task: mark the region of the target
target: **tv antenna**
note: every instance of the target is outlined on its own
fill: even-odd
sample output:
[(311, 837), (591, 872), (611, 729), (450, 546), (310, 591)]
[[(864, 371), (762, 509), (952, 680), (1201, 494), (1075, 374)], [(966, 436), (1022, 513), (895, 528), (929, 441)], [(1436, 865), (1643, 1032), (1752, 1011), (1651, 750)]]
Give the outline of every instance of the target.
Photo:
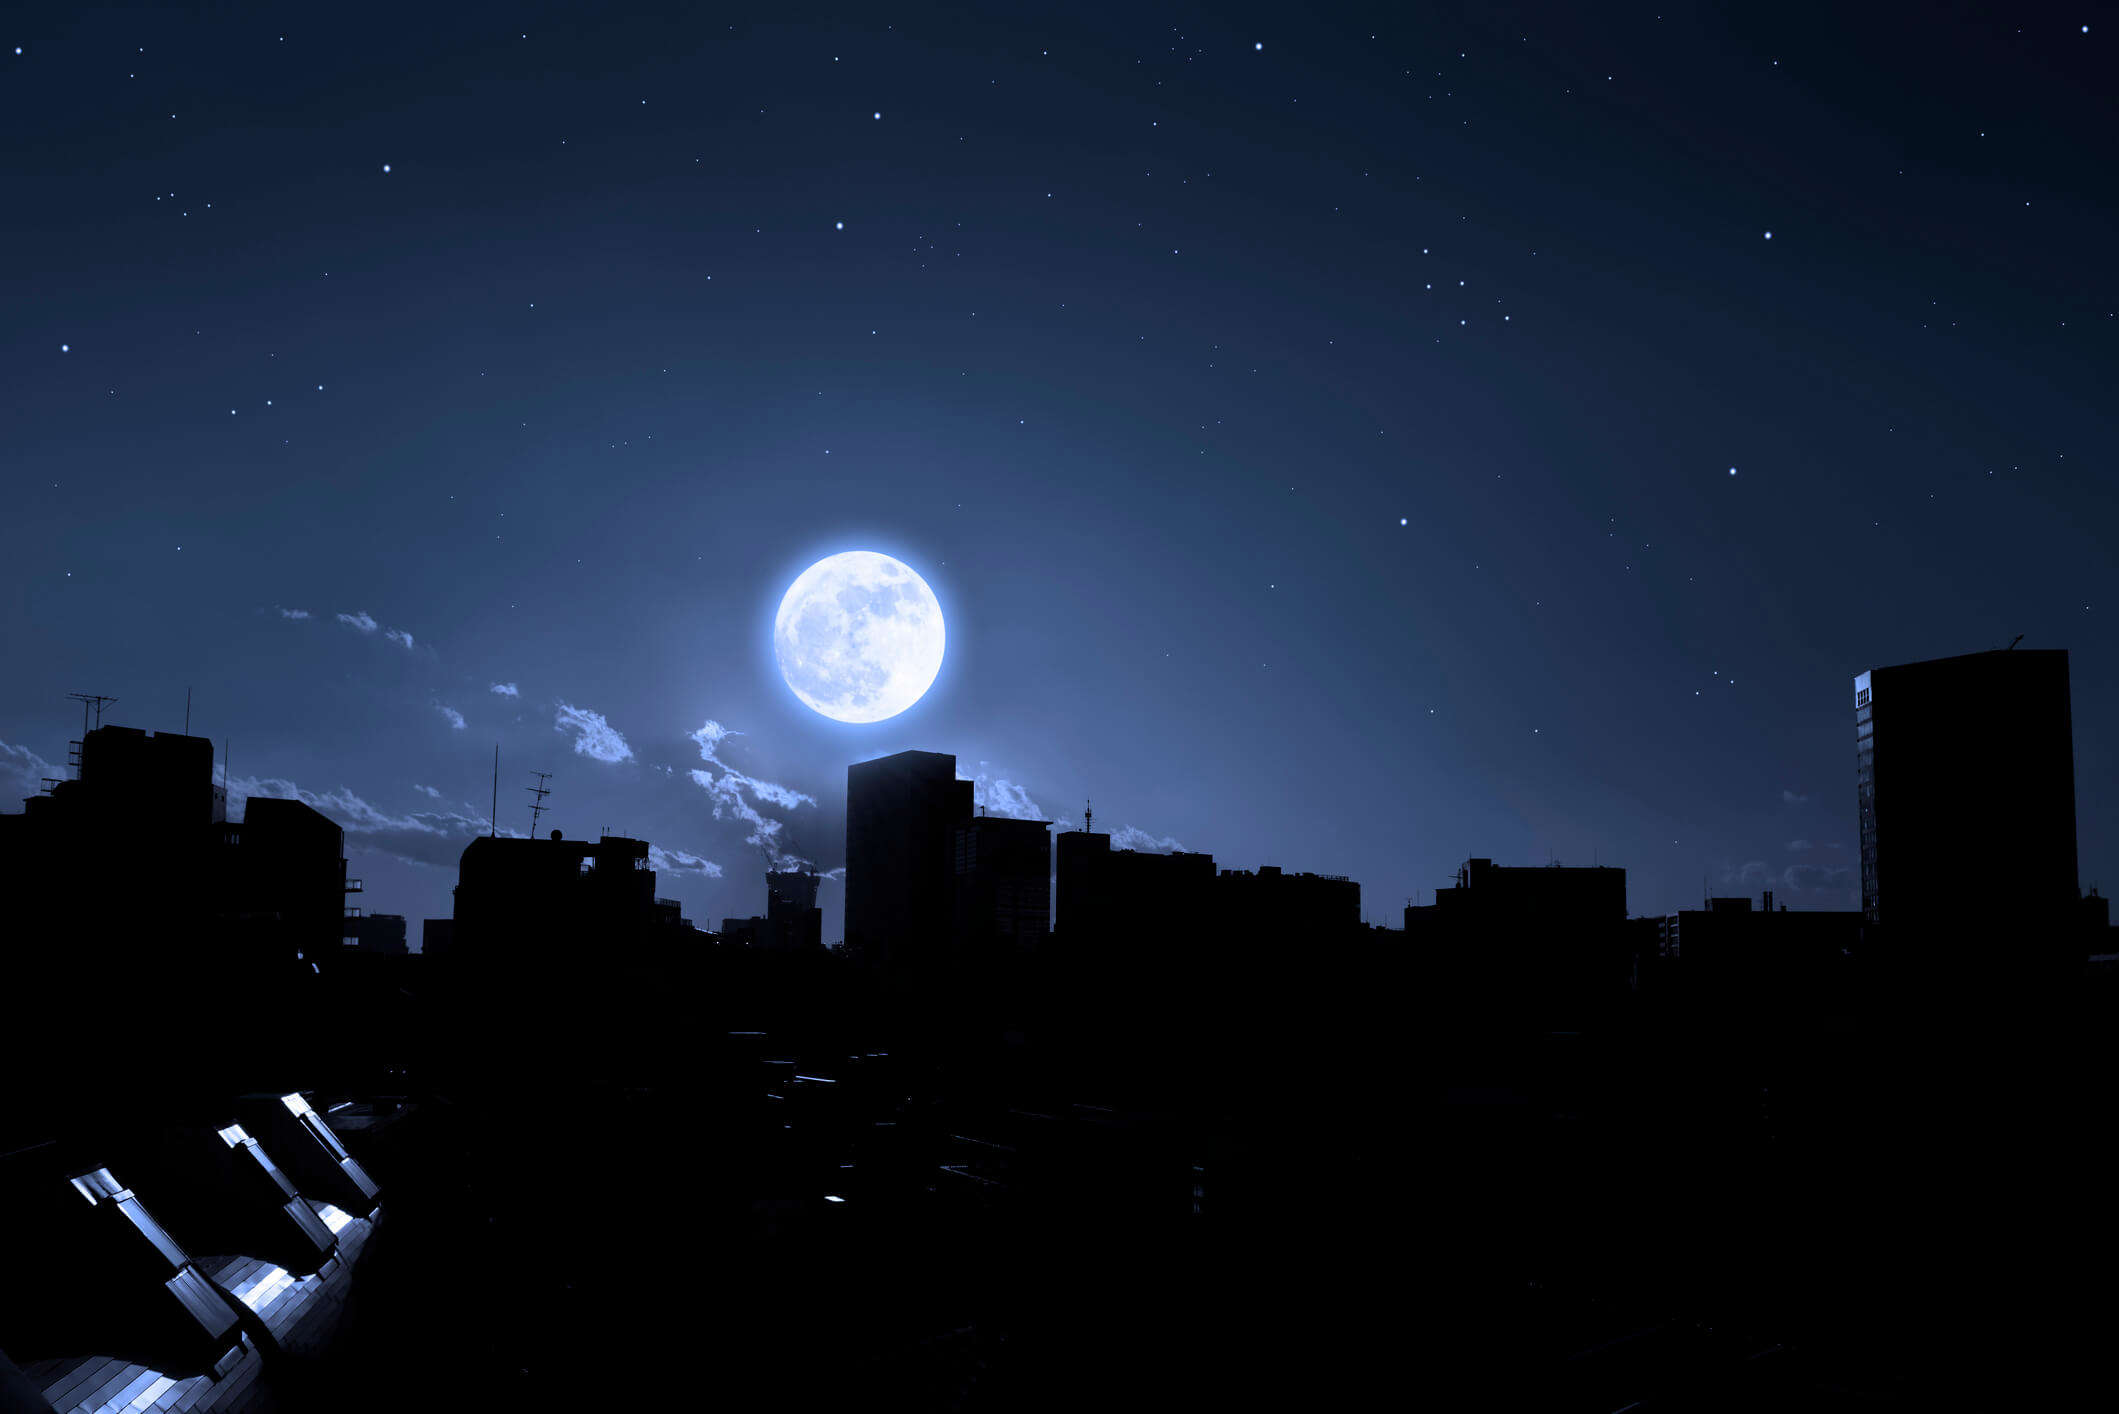
[(1093, 833), (1093, 811), (1089, 801), (1085, 798), (1085, 806), (1083, 828), (1084, 834)]
[(2011, 651), (2023, 640), (2024, 634), (2018, 634), (2007, 646), (2004, 651)]
[(104, 708), (118, 699), (114, 696), (76, 692), (67, 694), (70, 699), (81, 701), (84, 705), (84, 737), (89, 729), (90, 713), (93, 710), (95, 728), (100, 728)]
[(546, 771), (534, 771), (530, 773), (537, 778), (537, 785), (524, 788), (535, 797), (531, 810), (532, 819), (531, 838), (536, 838), (540, 816), (550, 807), (545, 806), (544, 801), (550, 790), (546, 783), (553, 773)]

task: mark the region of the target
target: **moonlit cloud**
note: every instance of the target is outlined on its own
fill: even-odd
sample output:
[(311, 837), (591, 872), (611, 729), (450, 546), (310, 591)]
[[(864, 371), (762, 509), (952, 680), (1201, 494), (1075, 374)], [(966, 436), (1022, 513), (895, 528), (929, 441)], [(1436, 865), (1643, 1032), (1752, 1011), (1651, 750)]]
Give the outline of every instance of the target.
[(1185, 848), (1180, 841), (1172, 837), (1155, 835), (1128, 824), (1111, 833), (1112, 848), (1154, 853), (1182, 852)]
[(307, 620), (312, 617), (308, 610), (292, 609), (281, 607), (277, 611), (283, 619), (292, 620)]
[[(229, 817), (236, 818), (251, 798), (297, 799), (323, 813), (348, 832), (348, 848), (371, 850), (413, 863), (454, 870), (467, 840), (488, 833), (489, 821), (450, 810), (418, 811), (393, 816), (343, 787), (322, 794), (306, 790), (283, 778), (236, 778), (228, 781), (217, 768), (215, 778), (227, 785)], [(521, 837), (516, 830), (500, 830), (502, 836)]]
[(608, 724), (602, 713), (575, 707), (564, 702), (556, 704), (554, 731), (575, 734), (574, 751), (603, 762), (616, 763), (633, 759), (632, 751), (622, 734)]
[(1813, 846), (1808, 839), (1797, 839), (1787, 842), (1786, 849), (1791, 852), (1801, 852), (1810, 850)]
[(728, 736), (741, 735), (710, 719), (689, 736), (699, 747), (701, 757), (713, 770), (693, 769), (688, 773), (695, 784), (710, 795), (715, 818), (737, 818), (752, 827), (746, 842), (764, 851), (776, 870), (810, 866), (810, 861), (787, 850), (782, 841), (784, 822), (763, 814), (746, 796), (790, 811), (804, 804), (815, 806), (815, 798), (786, 786), (752, 777), (722, 761), (717, 753)]
[(441, 799), (441, 793), (438, 789), (430, 786), (415, 783), (414, 789), (434, 799)]
[(982, 772), (971, 778), (974, 788), (974, 805), (980, 813), (995, 817), (1030, 820), (1046, 820), (1050, 818), (1035, 801), (1029, 797), (1024, 787), (1006, 778), (990, 776)]
[[(383, 637), (402, 646), (409, 651), (414, 648), (414, 637), (409, 631), (394, 627), (384, 628), (379, 621), (366, 611), (357, 611), (352, 613), (339, 612), (334, 616), (338, 622), (364, 635), (374, 635), (380, 630)], [(280, 609), (284, 617), (305, 619), (311, 616), (305, 611)]]
[(494, 683), (490, 685), (489, 691), (495, 695), (512, 698), (516, 698), (520, 696), (517, 684), (510, 682), (508, 683)]
[(1784, 803), (1792, 805), (1800, 805), (1808, 803), (1810, 797), (1806, 794), (1800, 794), (1792, 790), (1783, 789), (1782, 796)]
[(1812, 892), (1851, 893), (1858, 882), (1850, 868), (1808, 864), (1797, 864), (1786, 867), (1781, 876), (1781, 882), (1784, 889), (1790, 892)]
[(9, 795), (25, 797), (43, 792), (45, 778), (60, 779), (69, 774), (29, 749), (0, 741), (0, 777), (10, 781)]
[(649, 843), (649, 866), (659, 874), (673, 875), (692, 874), (707, 878), (719, 878), (723, 876), (722, 867), (713, 861), (676, 849), (668, 849)]
[(436, 704), (437, 710), (450, 724), (454, 730), (463, 730), (467, 727), (466, 721), (462, 714), (455, 709), (441, 704)]

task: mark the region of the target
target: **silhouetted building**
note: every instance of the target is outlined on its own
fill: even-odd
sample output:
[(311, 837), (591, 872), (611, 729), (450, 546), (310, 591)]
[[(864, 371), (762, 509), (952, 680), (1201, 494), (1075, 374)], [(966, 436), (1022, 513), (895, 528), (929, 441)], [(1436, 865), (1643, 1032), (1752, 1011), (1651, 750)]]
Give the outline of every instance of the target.
[(1159, 943), (1165, 948), (1186, 931), (1207, 927), (1211, 891), (1217, 874), (1211, 853), (1156, 853), (1112, 848), (1109, 834), (1070, 830), (1057, 835), (1057, 909), (1053, 927), (1070, 948), (1131, 950)]
[(431, 958), (447, 959), (451, 954), (454, 942), (454, 918), (444, 919), (424, 919), (422, 925), (421, 956)]
[(1888, 955), (1945, 973), (2026, 967), (2047, 973), (2067, 955), (2079, 898), (2068, 655), (2065, 650), (2002, 650), (1870, 670), (1854, 678), (1862, 911)]
[(1657, 950), (1662, 982), (1688, 996), (1749, 1007), (1820, 1000), (1842, 980), (1848, 959), (1858, 949), (1863, 918), (1859, 911), (1775, 910), (1770, 890), (1757, 911), (1748, 897), (1710, 898), (1704, 910), (1682, 910), (1658, 920)]
[[(343, 830), (300, 800), (250, 798), (241, 822), (228, 821), (225, 793), (214, 781), (214, 751), (208, 739), (111, 725), (92, 729), (78, 746), (79, 775), (26, 800), (23, 814), (0, 816), (0, 888), (27, 936), (62, 932), (81, 945), (79, 956), (112, 962), (126, 949), (148, 954), (156, 970), (195, 965), (209, 955), (225, 962), (237, 953), (271, 964), (336, 950), (344, 935), (346, 880)], [(171, 945), (173, 931), (210, 929), (210, 955)], [(106, 968), (106, 986), (120, 980)]]
[(721, 919), (720, 942), (726, 946), (762, 949), (775, 952), (805, 951), (822, 948), (822, 914), (815, 902), (819, 878), (810, 871), (768, 871), (767, 910), (763, 916)]
[(818, 876), (812, 871), (768, 871), (768, 904), (766, 920), (771, 936), (770, 945), (783, 949), (806, 950), (822, 948), (822, 913), (817, 904)]
[(230, 888), (226, 898), (237, 917), (255, 931), (266, 927), (303, 954), (330, 954), (350, 936), (345, 896), (362, 891), (360, 881), (348, 879), (342, 827), (299, 799), (253, 797), (246, 801), (242, 825), (228, 827)]
[(462, 854), (449, 953), (466, 966), (548, 971), (590, 949), (600, 954), (669, 940), (681, 921), (673, 905), (659, 904), (646, 841), (607, 835), (594, 842), (565, 840), (556, 829), (548, 839), (474, 838)]
[(953, 937), (959, 948), (1032, 947), (1043, 941), (1050, 931), (1052, 857), (1049, 822), (981, 816), (957, 827), (952, 833), (953, 907)]
[(1459, 869), (1454, 886), (1437, 889), (1433, 904), (1405, 907), (1405, 939), (1415, 965), (1432, 975), (1455, 1000), (1470, 1008), (1499, 1011), (1527, 1024), (1573, 1022), (1586, 1012), (1611, 1003), (1626, 990), (1633, 972), (1634, 939), (1626, 915), (1625, 870), (1611, 867), (1497, 866), (1488, 858), (1471, 858)]
[(846, 944), (859, 955), (886, 966), (940, 960), (952, 926), (954, 830), (973, 819), (973, 783), (957, 779), (954, 755), (908, 750), (848, 767)]
[(407, 921), (402, 915), (378, 913), (345, 919), (346, 943), (366, 952), (393, 956), (408, 956)]
[(1227, 938), (1254, 937), (1268, 947), (1283, 947), (1328, 938), (1345, 939), (1361, 928), (1360, 885), (1346, 876), (1284, 872), (1280, 867), (1267, 865), (1253, 871), (1222, 869), (1212, 888), (1216, 926)]

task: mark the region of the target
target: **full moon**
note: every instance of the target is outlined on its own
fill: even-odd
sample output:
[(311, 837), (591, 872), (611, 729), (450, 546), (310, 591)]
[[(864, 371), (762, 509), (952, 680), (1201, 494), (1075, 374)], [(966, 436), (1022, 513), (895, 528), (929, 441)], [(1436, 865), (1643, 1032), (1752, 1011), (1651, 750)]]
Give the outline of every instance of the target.
[(945, 627), (939, 603), (927, 583), (911, 568), (893, 557), (872, 551), (847, 551), (819, 561), (803, 572), (786, 591), (775, 618), (774, 643), (778, 665), (790, 689), (815, 712), (842, 722), (869, 723), (894, 717), (919, 701), (938, 675), (945, 649)]

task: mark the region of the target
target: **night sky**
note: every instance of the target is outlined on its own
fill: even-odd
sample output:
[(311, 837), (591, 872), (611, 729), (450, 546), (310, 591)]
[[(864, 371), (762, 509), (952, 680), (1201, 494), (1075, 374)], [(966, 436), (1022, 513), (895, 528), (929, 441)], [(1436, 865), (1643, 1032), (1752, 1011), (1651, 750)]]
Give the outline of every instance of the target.
[[(2116, 18), (2091, 6), (1748, 7), (1398, 6), (1334, 21), (1288, 7), (888, 8), (784, 20), (708, 6), (677, 17), (445, 3), (414, 8), (15, 9), (0, 36), (2, 756), (10, 798), (61, 772), (84, 690), (118, 695), (109, 721), (192, 730), (230, 742), (234, 793), (302, 794), (342, 822), (370, 911), (445, 917), (463, 842), (485, 828), (497, 742), (502, 827), (527, 830), (529, 771), (552, 771), (549, 826), (645, 836), (695, 922), (762, 911), (767, 855), (841, 866), (847, 763), (904, 748), (954, 751), (991, 810), (1080, 822), (1217, 856), (1353, 876), (1378, 921), (1469, 857), (1624, 865), (1636, 914), (1769, 887), (1791, 907), (1856, 907), (1852, 676), (1863, 667), (2023, 643), (2072, 649), (2082, 881), (2119, 884), (2119, 483), (2113, 472)], [(867, 727), (826, 721), (789, 693), (771, 657), (772, 611), (805, 565), (857, 547), (890, 552), (928, 578), (950, 626), (941, 678), (911, 711)], [(825, 938), (840, 936), (842, 891), (825, 886)]]

